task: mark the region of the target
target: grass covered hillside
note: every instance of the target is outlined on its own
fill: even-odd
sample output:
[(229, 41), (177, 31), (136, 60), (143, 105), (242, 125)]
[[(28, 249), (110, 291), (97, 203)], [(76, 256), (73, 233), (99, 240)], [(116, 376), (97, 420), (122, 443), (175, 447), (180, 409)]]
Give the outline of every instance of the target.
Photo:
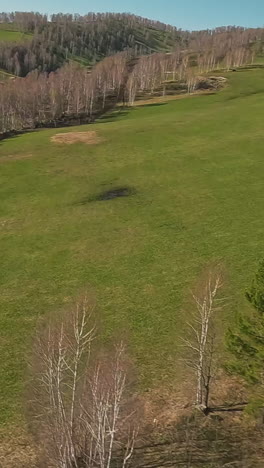
[(27, 40), (31, 38), (33, 37), (31, 35), (18, 30), (18, 31), (15, 30), (10, 28), (10, 25), (0, 24), (0, 43), (4, 41), (5, 42), (18, 42)]
[[(224, 313), (224, 323), (231, 323), (237, 312), (245, 307), (244, 291), (264, 250), (263, 221), (264, 212), (263, 173), (264, 169), (263, 146), (264, 69), (227, 73), (229, 84), (225, 89), (214, 95), (198, 96), (117, 112), (93, 125), (66, 129), (44, 130), (19, 136), (0, 142), (0, 162), (1, 310), (0, 314), (1, 342), (0, 411), (2, 422), (20, 421), (23, 390), (26, 377), (26, 365), (37, 320), (40, 316), (57, 311), (73, 301), (87, 288), (97, 299), (97, 313), (101, 320), (106, 340), (122, 329), (135, 359), (141, 386), (145, 389), (172, 384), (179, 378), (177, 359), (183, 322), (186, 318), (186, 302), (191, 287), (205, 265), (214, 260), (221, 260), (226, 266), (228, 303)], [(73, 140), (76, 136), (69, 136), (71, 145), (50, 140), (59, 133), (94, 131), (88, 143)], [(125, 189), (126, 196), (114, 199), (100, 200), (101, 192)]]

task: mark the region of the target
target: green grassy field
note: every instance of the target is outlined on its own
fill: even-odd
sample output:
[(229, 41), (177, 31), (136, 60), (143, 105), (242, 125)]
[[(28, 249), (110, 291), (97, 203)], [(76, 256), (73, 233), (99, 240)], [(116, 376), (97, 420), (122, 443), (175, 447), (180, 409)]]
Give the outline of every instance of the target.
[(0, 42), (4, 41), (7, 42), (18, 42), (27, 40), (31, 39), (32, 36), (30, 34), (26, 34), (20, 31), (17, 31), (9, 29), (5, 29), (1, 27), (0, 30)]
[(0, 68), (0, 81), (4, 81), (9, 79), (15, 76), (10, 73)]
[[(45, 130), (16, 137), (0, 142), (0, 201), (1, 269), (0, 281), (1, 299), (0, 325), (1, 333), (0, 414), (3, 422), (20, 420), (26, 357), (31, 345), (37, 318), (49, 312), (53, 313), (76, 298), (85, 288), (91, 289), (97, 298), (98, 310), (106, 338), (121, 330), (129, 338), (132, 352), (136, 359), (141, 385), (145, 388), (171, 383), (177, 378), (177, 361), (179, 337), (188, 310), (185, 306), (190, 287), (208, 262), (219, 260), (224, 262), (228, 276), (227, 289), (228, 300), (224, 316), (225, 323), (233, 321), (237, 311), (245, 307), (244, 290), (251, 280), (258, 260), (263, 256), (264, 244), (263, 135), (264, 99), (264, 69), (227, 74), (230, 85), (216, 95), (191, 97), (114, 114), (93, 125), (61, 130)], [(96, 130), (103, 141), (94, 147), (83, 144), (57, 145), (50, 141), (52, 134), (73, 131)], [(105, 201), (91, 201), (104, 190), (125, 186), (130, 187), (136, 192), (129, 197)]]

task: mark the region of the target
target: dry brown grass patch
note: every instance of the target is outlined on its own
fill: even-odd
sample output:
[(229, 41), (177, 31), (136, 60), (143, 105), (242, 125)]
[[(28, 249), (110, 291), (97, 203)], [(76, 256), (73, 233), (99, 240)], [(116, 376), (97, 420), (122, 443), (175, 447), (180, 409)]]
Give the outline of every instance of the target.
[(39, 466), (37, 458), (37, 448), (34, 442), (31, 437), (24, 428), (20, 428), (16, 427), (12, 428), (11, 427), (7, 429), (2, 428), (0, 432), (0, 468), (36, 468)]
[(182, 417), (192, 412), (192, 392), (190, 382), (182, 382), (181, 387), (177, 388), (155, 388), (146, 393), (142, 397), (142, 401), (144, 404), (145, 414), (144, 412), (146, 423), (154, 427), (158, 427), (165, 430), (165, 428), (180, 421)]
[(34, 155), (30, 154), (16, 154), (14, 155), (9, 155), (1, 157), (0, 158), (0, 163), (4, 163), (9, 162), (20, 160), (31, 158)]
[(51, 137), (51, 141), (54, 143), (65, 144), (72, 144), (80, 142), (83, 143), (92, 145), (93, 144), (97, 144), (101, 142), (102, 138), (98, 136), (96, 131), (90, 131), (86, 132), (78, 132), (60, 133), (55, 135)]

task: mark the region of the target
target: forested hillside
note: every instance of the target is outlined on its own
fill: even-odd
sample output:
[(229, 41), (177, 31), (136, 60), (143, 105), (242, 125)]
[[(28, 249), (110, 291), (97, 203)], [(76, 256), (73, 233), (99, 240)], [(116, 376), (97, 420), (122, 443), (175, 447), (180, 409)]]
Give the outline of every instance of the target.
[[(34, 39), (23, 46), (18, 44), (2, 45), (2, 55), (9, 64), (8, 71), (23, 76), (16, 79), (7, 79), (1, 84), (2, 90), (0, 97), (0, 136), (5, 136), (13, 132), (45, 126), (55, 126), (76, 123), (77, 118), (79, 123), (91, 121), (120, 102), (132, 107), (136, 100), (145, 96), (188, 93), (201, 89), (208, 89), (208, 81), (205, 75), (219, 68), (227, 70), (253, 63), (255, 56), (257, 43), (261, 48), (263, 29), (251, 30), (240, 28), (220, 28), (214, 31), (203, 31), (179, 37), (177, 31), (165, 26), (159, 31), (164, 35), (169, 34), (175, 38), (174, 48), (170, 53), (166, 51), (147, 54), (135, 47), (107, 56), (92, 67), (83, 66), (80, 62), (89, 63), (89, 50), (96, 51), (99, 43), (106, 55), (123, 43), (115, 40), (112, 34), (113, 41), (102, 43), (104, 35), (81, 34), (83, 21), (61, 16), (51, 23), (45, 22), (45, 17), (41, 22), (37, 14), (35, 24), (29, 21), (30, 15), (27, 24), (17, 22), (22, 31), (33, 31)], [(119, 20), (128, 27), (130, 16), (124, 14), (124, 21), (117, 14), (95, 18), (93, 29), (98, 32), (102, 22), (103, 28)], [(87, 40), (92, 41), (93, 36), (94, 41), (83, 58), (83, 48)], [(131, 22), (136, 21), (145, 28), (150, 28), (150, 23), (132, 17)], [(217, 81), (211, 80), (210, 87), (217, 88)], [(84, 30), (90, 23), (84, 21)], [(79, 33), (71, 36), (71, 30)], [(111, 29), (104, 29), (107, 35)], [(69, 44), (71, 53), (65, 44)], [(61, 54), (54, 53), (60, 49)], [(49, 32), (51, 37), (45, 37)]]
[(17, 13), (0, 13), (0, 68), (18, 76), (25, 76), (31, 71), (36, 69), (40, 71), (49, 72), (54, 71), (66, 62), (75, 61), (87, 66), (92, 65), (104, 58), (130, 49), (137, 55), (143, 55), (161, 52), (166, 53), (178, 50), (196, 54), (217, 52), (217, 61), (220, 62), (219, 51), (222, 43), (222, 57), (235, 48), (240, 47), (251, 49), (255, 52), (262, 50), (264, 34), (264, 29), (249, 29), (233, 26), (195, 32), (183, 31), (175, 27), (129, 14), (115, 14), (111, 13), (99, 14), (89, 13), (85, 16), (65, 14), (57, 14), (50, 17), (36, 13)]
[[(92, 64), (107, 56), (132, 48), (139, 55), (160, 51), (164, 52), (172, 50), (177, 45), (185, 45), (189, 33), (184, 33), (170, 26), (128, 14), (96, 14), (91, 13), (85, 16), (56, 14), (52, 16), (49, 22), (45, 15), (29, 13), (19, 13), (11, 14), (1, 13), (0, 18), (2, 34), (0, 34), (0, 67), (19, 76), (24, 76), (29, 72), (37, 68), (43, 71), (53, 71), (59, 67), (66, 61), (72, 59), (85, 64)], [(27, 34), (26, 38), (14, 41), (12, 35), (17, 39), (17, 31)], [(31, 40), (27, 41), (30, 33)], [(4, 30), (7, 35), (2, 35)]]

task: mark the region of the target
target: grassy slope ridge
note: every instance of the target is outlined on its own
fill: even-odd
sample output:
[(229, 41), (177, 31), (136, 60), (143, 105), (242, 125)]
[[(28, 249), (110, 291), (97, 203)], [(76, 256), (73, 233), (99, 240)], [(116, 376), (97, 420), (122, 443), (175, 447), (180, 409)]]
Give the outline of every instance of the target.
[[(153, 27), (145, 27), (145, 30), (141, 27), (137, 28), (139, 29), (135, 29), (135, 42), (138, 44), (142, 44), (146, 47), (150, 48), (152, 52), (164, 52), (171, 51), (174, 46), (175, 48), (176, 42), (172, 35), (169, 31), (164, 31), (156, 29)], [(144, 32), (148, 33), (147, 37), (145, 36)]]
[[(228, 74), (230, 82), (227, 88), (216, 95), (186, 98), (165, 104), (137, 108), (118, 118), (103, 119), (92, 126), (80, 126), (76, 131), (95, 130), (104, 139), (98, 146), (88, 146), (80, 143), (68, 146), (52, 144), (49, 138), (59, 130), (44, 130), (0, 142), (0, 201), (1, 271), (0, 281), (1, 299), (0, 325), (1, 333), (0, 413), (3, 421), (14, 420), (20, 417), (20, 400), (27, 352), (30, 348), (37, 317), (71, 302), (83, 288), (90, 286), (96, 294), (99, 314), (103, 319), (105, 337), (110, 336), (118, 330), (127, 329), (142, 385), (146, 388), (177, 379), (178, 338), (185, 314), (183, 305), (191, 285), (205, 264), (213, 259), (223, 259), (229, 274), (229, 298), (224, 320), (233, 320), (237, 310), (247, 306), (242, 295), (250, 281), (257, 262), (263, 254), (264, 241), (263, 230), (264, 203), (263, 186), (263, 141), (264, 69)], [(103, 202), (88, 202), (89, 197), (116, 186), (129, 186), (136, 189), (135, 196)]]
[(32, 38), (32, 35), (24, 33), (20, 31), (16, 31), (11, 29), (6, 29), (4, 25), (2, 25), (4, 24), (0, 25), (0, 44), (3, 40), (3, 42), (18, 42), (27, 40)]

